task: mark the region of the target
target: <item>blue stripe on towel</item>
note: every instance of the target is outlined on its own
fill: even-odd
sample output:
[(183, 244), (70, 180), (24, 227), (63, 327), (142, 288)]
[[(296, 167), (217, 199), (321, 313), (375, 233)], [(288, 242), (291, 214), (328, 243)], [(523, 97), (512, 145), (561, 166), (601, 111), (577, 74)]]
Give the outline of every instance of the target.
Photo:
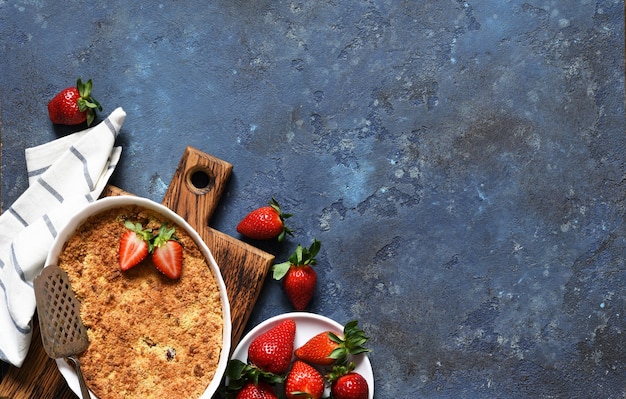
[[(24, 328), (20, 327), (15, 321), (11, 315), (11, 319), (16, 330), (22, 334), (29, 334), (32, 330), (30, 323), (28, 327)], [(1, 280), (0, 281), (0, 288), (3, 292), (5, 299), (6, 303), (8, 303), (8, 296), (6, 290), (6, 288)]]
[(108, 128), (113, 135), (114, 138), (116, 138), (118, 132), (116, 130), (109, 118), (104, 119), (104, 123)]
[(45, 223), (53, 238), (55, 238), (57, 234), (57, 232), (51, 220), (47, 214), (44, 214), (42, 217)]
[(29, 171), (28, 173), (28, 177), (30, 178), (41, 175), (42, 174), (50, 167), (48, 166), (35, 170)]
[(88, 186), (90, 191), (94, 189), (94, 185), (89, 174), (88, 168), (88, 164), (87, 160), (80, 151), (79, 151), (73, 146), (71, 147), (70, 148), (70, 152), (76, 156), (81, 162), (83, 166), (83, 172), (85, 180)]
[(32, 287), (33, 283), (28, 281), (20, 265), (16, 255), (15, 250), (13, 243), (12, 243), (10, 247), (11, 253), (12, 262), (15, 270), (18, 275), (19, 275), (20, 279), (30, 286)]
[(64, 199), (62, 195), (58, 192), (44, 180), (40, 178), (36, 181), (47, 191), (55, 198), (60, 202), (58, 203), (62, 203)]
[(12, 207), (9, 207), (8, 212), (14, 216), (23, 226), (27, 227), (28, 225), (28, 224), (25, 219), (23, 219), (19, 213)]

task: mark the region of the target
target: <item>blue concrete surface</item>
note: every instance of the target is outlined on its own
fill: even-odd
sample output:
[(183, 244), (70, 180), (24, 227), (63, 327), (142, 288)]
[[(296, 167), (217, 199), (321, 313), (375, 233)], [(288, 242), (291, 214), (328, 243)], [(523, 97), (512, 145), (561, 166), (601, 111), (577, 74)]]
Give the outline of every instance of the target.
[[(94, 94), (108, 113), (120, 105), (128, 114), (119, 142), (124, 148), (123, 159), (111, 183), (159, 202), (187, 144), (233, 163), (234, 172), (211, 226), (236, 237), (236, 222), (248, 211), (275, 196), (294, 217), (289, 220), (297, 235), (281, 245), (253, 243), (285, 260), (298, 242), (308, 246), (314, 237), (322, 241), (318, 293), (309, 310), (344, 323), (355, 318), (369, 334), (377, 398), (623, 398), (626, 394), (625, 204), (624, 1), (597, 0), (295, 1), (236, 1), (86, 2), (0, 1), (0, 104), (2, 128), (2, 209), (6, 209), (27, 186), (23, 150), (72, 131), (49, 124), (45, 104), (59, 90), (79, 78), (94, 80)], [(291, 309), (277, 283), (268, 279), (248, 327)]]

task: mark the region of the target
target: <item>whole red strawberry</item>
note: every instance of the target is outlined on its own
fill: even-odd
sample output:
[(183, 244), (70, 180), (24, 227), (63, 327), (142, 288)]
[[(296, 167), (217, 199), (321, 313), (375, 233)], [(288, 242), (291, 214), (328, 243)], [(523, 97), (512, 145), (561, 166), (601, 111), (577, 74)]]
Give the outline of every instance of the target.
[(283, 214), (278, 203), (273, 197), (268, 205), (254, 210), (245, 216), (240, 222), (237, 227), (237, 231), (241, 234), (249, 238), (259, 240), (267, 240), (276, 238), (279, 242), (283, 241), (287, 234), (292, 234), (291, 230), (285, 226), (284, 220), (292, 216), (291, 214)]
[(286, 378), (285, 385), (285, 394), (288, 399), (306, 398), (315, 399), (321, 398), (324, 392), (325, 383), (324, 378), (320, 372), (312, 366), (300, 360), (296, 360), (293, 364), (292, 368)]
[(293, 353), (296, 328), (294, 320), (290, 319), (286, 319), (262, 334), (256, 337), (250, 344), (248, 350), (248, 361), (262, 370), (276, 374), (282, 374), (286, 372), (290, 365)]
[(358, 328), (358, 322), (355, 320), (346, 324), (343, 331), (343, 338), (331, 331), (321, 332), (310, 339), (302, 346), (295, 350), (296, 357), (309, 363), (326, 366), (335, 365), (346, 365), (349, 356), (371, 351), (364, 346), (368, 339), (369, 339), (362, 330)]
[(95, 118), (95, 109), (102, 111), (102, 106), (91, 96), (92, 84), (90, 79), (84, 84), (79, 77), (76, 87), (69, 87), (63, 90), (54, 97), (48, 104), (49, 117), (54, 124), (73, 125), (77, 125), (86, 121), (89, 127)]
[(352, 371), (338, 377), (331, 385), (331, 397), (334, 399), (368, 399), (369, 395), (369, 387), (365, 378), (361, 375), (353, 371)]
[(260, 382), (256, 384), (252, 382), (247, 382), (243, 387), (236, 395), (235, 399), (277, 399), (272, 386), (264, 382)]
[(273, 266), (273, 278), (280, 281), (284, 276), (283, 285), (288, 298), (296, 310), (304, 310), (308, 305), (314, 294), (317, 279), (317, 275), (315, 271), (311, 266), (317, 263), (315, 257), (319, 252), (321, 245), (320, 241), (314, 240), (312, 244), (308, 249), (298, 245), (294, 253), (289, 257), (288, 261)]

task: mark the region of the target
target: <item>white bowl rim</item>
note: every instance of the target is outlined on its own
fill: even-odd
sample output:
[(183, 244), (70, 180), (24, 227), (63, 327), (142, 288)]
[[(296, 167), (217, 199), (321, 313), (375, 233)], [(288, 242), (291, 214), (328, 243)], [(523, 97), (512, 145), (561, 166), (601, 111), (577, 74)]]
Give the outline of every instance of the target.
[[(223, 325), (223, 332), (222, 349), (214, 377), (199, 399), (210, 399), (217, 390), (226, 369), (230, 354), (232, 335), (232, 323), (229, 302), (226, 287), (219, 268), (210, 250), (197, 231), (179, 215), (163, 205), (146, 198), (129, 195), (121, 195), (99, 199), (85, 206), (70, 218), (64, 227), (60, 229), (49, 250), (45, 265), (56, 264), (58, 257), (66, 242), (77, 227), (90, 216), (112, 208), (134, 205), (141, 206), (161, 214), (186, 230), (204, 254), (215, 277), (219, 288), (222, 303)], [(58, 368), (72, 390), (78, 395), (81, 393), (75, 371), (63, 359), (56, 359)], [(90, 392), (92, 399), (98, 399), (94, 394)]]

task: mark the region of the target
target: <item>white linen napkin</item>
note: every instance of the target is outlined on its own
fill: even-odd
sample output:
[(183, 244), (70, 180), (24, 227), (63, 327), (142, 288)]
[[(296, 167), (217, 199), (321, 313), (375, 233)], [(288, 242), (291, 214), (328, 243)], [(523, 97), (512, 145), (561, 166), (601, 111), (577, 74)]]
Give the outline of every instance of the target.
[(32, 330), (32, 319), (36, 308), (33, 281), (42, 269), (50, 247), (57, 234), (71, 216), (88, 204), (99, 198), (121, 155), (121, 147), (113, 146), (127, 114), (121, 108), (117, 108), (104, 121), (92, 127), (39, 146), (26, 149), (25, 153), (29, 179), (29, 187), (0, 217), (0, 359), (19, 367), (23, 364), (30, 345)]

